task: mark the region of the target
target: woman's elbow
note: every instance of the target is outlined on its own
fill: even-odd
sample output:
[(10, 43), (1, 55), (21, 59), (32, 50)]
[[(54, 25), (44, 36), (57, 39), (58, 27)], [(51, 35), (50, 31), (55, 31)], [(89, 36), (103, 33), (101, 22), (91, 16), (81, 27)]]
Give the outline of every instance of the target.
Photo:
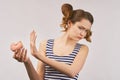
[(80, 72), (71, 71), (69, 75), (69, 77), (73, 78)]

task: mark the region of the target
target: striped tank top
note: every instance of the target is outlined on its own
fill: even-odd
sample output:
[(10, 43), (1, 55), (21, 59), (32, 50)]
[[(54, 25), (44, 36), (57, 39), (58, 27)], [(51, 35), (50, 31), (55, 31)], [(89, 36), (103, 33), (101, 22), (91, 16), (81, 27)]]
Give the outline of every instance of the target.
[[(50, 39), (47, 41), (46, 50), (46, 56), (49, 58), (53, 59), (57, 61), (66, 63), (66, 64), (70, 65), (74, 62), (73, 61), (79, 50), (81, 45), (78, 43), (76, 43), (76, 44), (73, 51), (68, 55), (66, 56), (60, 56), (56, 55), (53, 53), (53, 49), (54, 39)], [(47, 80), (77, 80), (78, 79), (78, 75), (80, 74), (78, 74), (73, 78), (71, 78), (65, 74), (62, 73), (56, 70), (52, 67), (46, 64), (45, 65), (45, 70), (44, 79)]]

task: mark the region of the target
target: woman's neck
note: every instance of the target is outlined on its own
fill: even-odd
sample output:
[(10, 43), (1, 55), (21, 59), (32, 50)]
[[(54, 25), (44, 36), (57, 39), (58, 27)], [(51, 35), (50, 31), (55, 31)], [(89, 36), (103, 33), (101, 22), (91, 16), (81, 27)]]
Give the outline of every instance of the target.
[(65, 46), (74, 45), (78, 42), (76, 41), (71, 38), (70, 37), (68, 33), (67, 32), (63, 32), (63, 33), (60, 37), (56, 38), (56, 42), (60, 43)]

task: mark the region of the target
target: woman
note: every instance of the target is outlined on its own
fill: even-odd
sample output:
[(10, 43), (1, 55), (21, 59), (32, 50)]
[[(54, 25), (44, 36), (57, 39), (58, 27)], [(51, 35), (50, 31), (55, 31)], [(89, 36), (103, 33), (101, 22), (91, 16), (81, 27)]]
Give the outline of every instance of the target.
[(91, 42), (90, 35), (91, 37), (91, 27), (93, 23), (93, 17), (90, 13), (80, 9), (74, 10), (73, 11), (73, 7), (69, 4), (63, 4), (61, 8), (62, 12), (64, 16), (62, 20), (62, 22), (61, 26), (64, 30), (61, 32), (64, 33), (60, 36), (54, 39), (50, 39), (41, 41), (40, 44), (39, 50), (37, 50), (35, 45), (36, 39), (36, 35), (35, 31), (32, 31), (30, 35), (30, 46), (31, 54), (36, 58), (39, 60), (37, 68), (37, 70), (35, 70), (31, 62), (31, 61), (27, 55), (27, 51), (25, 48), (21, 48), (15, 52), (13, 57), (20, 62), (23, 62), (25, 66), (30, 79), (31, 80), (77, 80), (79, 74), (78, 74), (81, 70), (86, 60), (88, 53), (89, 47), (88, 49), (87, 45), (78, 43), (78, 41), (82, 39), (86, 39), (87, 41)]

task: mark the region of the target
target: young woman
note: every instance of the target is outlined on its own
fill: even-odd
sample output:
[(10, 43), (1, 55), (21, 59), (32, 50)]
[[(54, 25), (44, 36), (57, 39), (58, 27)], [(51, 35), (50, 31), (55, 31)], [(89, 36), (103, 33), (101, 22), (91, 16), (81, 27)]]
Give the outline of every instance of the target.
[(61, 8), (62, 12), (64, 16), (63, 17), (61, 26), (64, 30), (62, 31), (62, 35), (54, 39), (50, 39), (41, 41), (40, 44), (39, 50), (37, 50), (35, 45), (36, 39), (36, 35), (35, 31), (32, 31), (30, 35), (30, 46), (31, 54), (36, 58), (39, 60), (37, 68), (37, 70), (35, 70), (32, 64), (30, 59), (27, 55), (27, 51), (25, 48), (21, 48), (15, 52), (13, 57), (20, 62), (23, 62), (25, 66), (30, 79), (31, 80), (77, 80), (79, 75), (78, 73), (80, 72), (86, 60), (86, 58), (88, 54), (89, 48), (88, 49), (87, 45), (78, 43), (81, 39), (85, 39), (90, 42), (91, 42), (90, 35), (91, 37), (91, 27), (93, 23), (93, 17), (90, 13), (80, 9), (74, 10), (73, 11), (73, 7), (69, 4), (63, 4)]

